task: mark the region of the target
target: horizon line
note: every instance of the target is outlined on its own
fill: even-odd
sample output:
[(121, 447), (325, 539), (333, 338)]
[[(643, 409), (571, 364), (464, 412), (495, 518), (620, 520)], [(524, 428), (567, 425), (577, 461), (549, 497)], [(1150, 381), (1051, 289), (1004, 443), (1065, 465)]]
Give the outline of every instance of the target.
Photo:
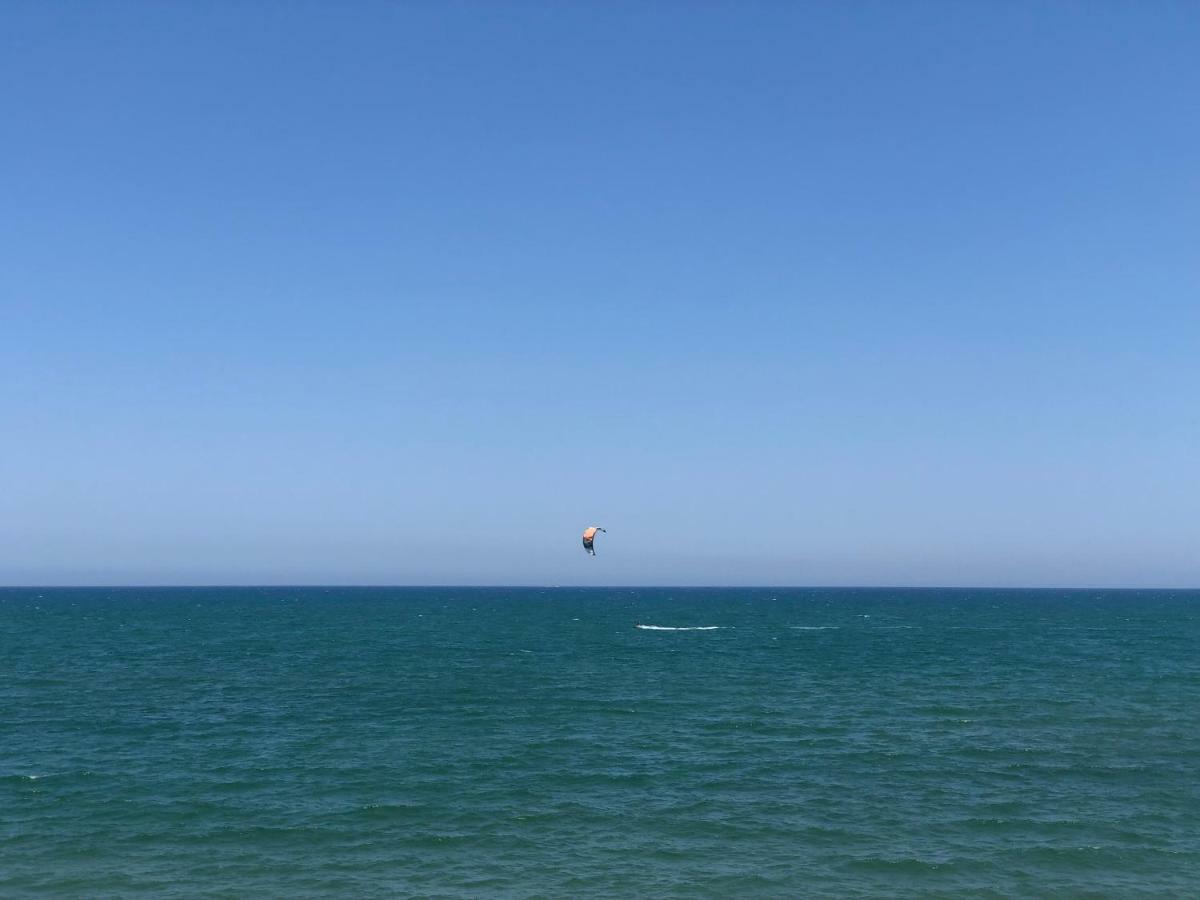
[(1084, 585), (1025, 585), (1009, 586), (987, 585), (879, 585), (725, 584), (640, 584), (576, 585), (520, 583), (474, 584), (435, 583), (353, 584), (332, 583), (140, 583), (118, 584), (0, 584), (0, 590), (133, 590), (146, 589), (169, 590), (228, 589), (288, 590), (293, 589), (362, 590), (485, 590), (508, 589), (573, 590), (729, 590), (887, 590), (910, 591), (942, 590), (1031, 591), (1200, 591), (1200, 586), (1106, 586)]

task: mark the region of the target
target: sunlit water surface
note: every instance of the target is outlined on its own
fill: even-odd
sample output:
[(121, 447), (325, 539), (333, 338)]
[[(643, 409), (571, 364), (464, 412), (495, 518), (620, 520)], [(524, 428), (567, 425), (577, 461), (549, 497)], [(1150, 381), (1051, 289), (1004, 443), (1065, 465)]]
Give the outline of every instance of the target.
[(0, 589), (0, 896), (709, 896), (1200, 896), (1200, 593), (722, 589), (228, 589)]

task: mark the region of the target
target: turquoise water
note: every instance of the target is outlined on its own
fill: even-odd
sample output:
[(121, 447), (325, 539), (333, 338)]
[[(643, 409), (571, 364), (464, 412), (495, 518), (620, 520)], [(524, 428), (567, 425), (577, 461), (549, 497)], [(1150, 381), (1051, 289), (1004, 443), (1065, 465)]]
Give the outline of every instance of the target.
[(1200, 896), (1200, 593), (836, 590), (309, 589), (0, 589), (0, 895), (127, 896), (755, 896)]

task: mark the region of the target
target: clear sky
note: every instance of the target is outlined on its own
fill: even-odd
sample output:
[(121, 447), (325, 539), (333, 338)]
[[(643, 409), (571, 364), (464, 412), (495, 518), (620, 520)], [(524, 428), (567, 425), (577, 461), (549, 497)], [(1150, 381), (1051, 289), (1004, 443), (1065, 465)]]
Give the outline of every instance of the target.
[[(1200, 7), (1186, 2), (47, 3), (11, 1), (0, 12), (0, 583), (296, 583), (1200, 585)], [(606, 525), (593, 560), (578, 545), (585, 525)]]

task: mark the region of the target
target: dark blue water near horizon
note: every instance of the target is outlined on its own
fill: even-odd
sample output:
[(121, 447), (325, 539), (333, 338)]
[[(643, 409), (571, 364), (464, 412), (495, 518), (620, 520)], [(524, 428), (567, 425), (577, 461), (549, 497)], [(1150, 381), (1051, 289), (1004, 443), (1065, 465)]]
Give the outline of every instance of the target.
[(838, 589), (234, 588), (0, 589), (0, 896), (504, 896), (1173, 897), (1200, 896), (1200, 592)]

